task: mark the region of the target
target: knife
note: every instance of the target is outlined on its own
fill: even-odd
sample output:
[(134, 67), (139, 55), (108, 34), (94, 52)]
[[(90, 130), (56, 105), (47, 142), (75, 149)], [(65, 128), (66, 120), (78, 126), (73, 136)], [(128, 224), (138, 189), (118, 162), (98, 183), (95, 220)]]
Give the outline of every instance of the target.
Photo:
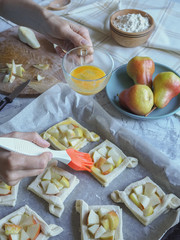
[(27, 80), (27, 81), (23, 83), (17, 87), (15, 89), (10, 95), (4, 98), (0, 101), (0, 112), (8, 103), (12, 103), (14, 99), (15, 98), (19, 95), (22, 90), (27, 86), (30, 81), (31, 80)]

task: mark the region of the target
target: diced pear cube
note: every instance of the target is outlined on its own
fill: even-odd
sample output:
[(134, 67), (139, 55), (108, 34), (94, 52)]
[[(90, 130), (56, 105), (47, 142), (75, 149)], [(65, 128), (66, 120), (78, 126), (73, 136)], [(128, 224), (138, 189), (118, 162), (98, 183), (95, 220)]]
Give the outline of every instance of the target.
[(11, 187), (12, 186), (7, 185), (5, 182), (1, 181), (0, 182), (0, 188), (9, 189), (10, 191)]
[(72, 129), (68, 129), (66, 132), (66, 135), (68, 139), (74, 138), (75, 137), (75, 133)]
[(109, 230), (109, 222), (108, 218), (105, 217), (101, 219), (101, 222), (102, 226), (107, 230), (105, 231)]
[(62, 143), (60, 144), (62, 144), (66, 147), (69, 147), (69, 143), (67, 137), (66, 136), (58, 140)]
[(74, 125), (73, 124), (69, 124), (67, 125), (69, 130), (70, 128), (71, 130), (75, 129)]
[(64, 176), (63, 176), (60, 181), (60, 182), (65, 188), (69, 188), (70, 184), (69, 179), (68, 179)]
[(69, 144), (73, 147), (77, 145), (80, 141), (80, 139), (78, 138), (72, 138), (74, 139), (70, 139), (68, 140)]
[(56, 127), (53, 127), (48, 130), (48, 134), (49, 134), (57, 139), (61, 137), (62, 135)]
[(110, 171), (111, 173), (114, 168), (112, 164), (110, 163), (105, 163), (100, 167), (102, 174), (106, 175), (110, 173)]
[(65, 186), (61, 183), (60, 184), (60, 180), (59, 182), (56, 178), (52, 178), (51, 181), (51, 182), (55, 184), (59, 191), (60, 190)]
[(49, 68), (49, 64), (35, 64), (32, 66), (40, 70), (47, 70)]
[(12, 74), (9, 80), (10, 83), (14, 82), (15, 78), (14, 74), (13, 76)]
[(68, 125), (66, 124), (64, 125), (59, 125), (58, 127), (61, 132), (64, 133), (68, 130)]
[(100, 157), (101, 159), (101, 154), (98, 153), (98, 151), (94, 151), (93, 155), (92, 155), (94, 163), (96, 163), (99, 159)]
[(95, 238), (97, 239), (101, 237), (106, 231), (106, 229), (101, 225), (98, 229), (95, 234)]
[(74, 127), (75, 136), (78, 138), (82, 138), (83, 136), (83, 130), (79, 127), (75, 128)]
[(113, 157), (109, 157), (108, 159), (107, 157), (107, 163), (109, 163), (113, 165), (114, 167), (115, 165), (115, 164), (112, 158)]
[(21, 215), (17, 214), (19, 215), (15, 215), (14, 217), (10, 218), (10, 220), (9, 221), (14, 224), (16, 225), (20, 225), (19, 224), (21, 220)]
[(133, 189), (134, 191), (137, 195), (142, 194), (143, 194), (143, 185), (140, 185), (138, 186)]
[(44, 77), (39, 74), (37, 74), (37, 81), (41, 81), (42, 80), (46, 78)]
[(7, 73), (4, 77), (3, 82), (5, 83), (9, 82), (10, 78), (10, 75), (8, 74)]
[(41, 181), (41, 185), (44, 192), (48, 191), (47, 190), (47, 188), (50, 182), (50, 180), (45, 180), (47, 181)]
[(5, 233), (6, 235), (15, 234), (19, 233), (21, 229), (21, 226), (9, 223), (5, 223), (4, 225)]
[(114, 231), (109, 231), (104, 233), (100, 238), (102, 240), (114, 240), (115, 235), (115, 231), (113, 230)]
[(102, 156), (106, 157), (106, 155), (108, 151), (108, 150), (105, 146), (100, 148), (99, 147), (98, 151)]
[(16, 75), (20, 77), (23, 77), (23, 73), (25, 72), (24, 68), (21, 66), (17, 66), (16, 64)]
[(149, 205), (148, 207), (143, 210), (144, 217), (145, 215), (146, 217), (152, 215), (154, 211), (153, 207)]
[(122, 161), (122, 158), (114, 148), (111, 148), (108, 152), (107, 154), (110, 158), (111, 156), (117, 168), (121, 163)]
[(150, 201), (150, 198), (145, 195), (141, 194), (140, 194), (137, 196), (139, 201), (143, 207), (144, 208), (145, 208), (149, 205)]
[(52, 195), (51, 194), (53, 195), (59, 193), (59, 190), (56, 186), (56, 185), (50, 182), (47, 187), (46, 194)]
[(42, 180), (50, 180), (51, 178), (51, 170), (49, 169), (48, 168), (42, 178)]
[(161, 200), (159, 196), (156, 195), (158, 194), (152, 194), (150, 197), (150, 205), (154, 206), (153, 207), (161, 203)]
[(107, 161), (106, 158), (102, 157), (100, 157), (95, 164), (95, 167), (100, 168), (101, 168), (102, 165)]
[(109, 211), (109, 209), (102, 207), (98, 210), (98, 213), (101, 218), (102, 217), (108, 213)]
[(141, 206), (136, 194), (135, 193), (131, 193), (129, 196), (129, 197), (133, 202), (133, 203), (139, 207), (140, 209)]
[(11, 70), (10, 70), (12, 74), (16, 74), (16, 65), (14, 60), (12, 60)]
[(87, 225), (89, 226), (97, 224), (99, 224), (100, 221), (99, 216), (93, 209), (91, 209), (88, 215), (87, 221)]
[(94, 235), (99, 227), (99, 224), (95, 224), (93, 225), (88, 228), (88, 230), (92, 235)]
[(155, 185), (149, 182), (147, 182), (144, 186), (144, 195), (149, 196), (149, 197), (156, 192), (157, 188)]
[(20, 233), (20, 240), (29, 240), (30, 239), (28, 234), (23, 230), (25, 229), (22, 229)]

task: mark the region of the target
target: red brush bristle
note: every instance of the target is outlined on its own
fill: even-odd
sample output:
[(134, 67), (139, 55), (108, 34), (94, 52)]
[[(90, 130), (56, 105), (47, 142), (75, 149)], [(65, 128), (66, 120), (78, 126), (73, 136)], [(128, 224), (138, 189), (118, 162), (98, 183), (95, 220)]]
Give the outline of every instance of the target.
[(93, 162), (91, 158), (90, 154), (77, 151), (77, 150), (70, 148), (72, 149), (67, 149), (66, 151), (70, 157), (71, 158), (71, 162), (68, 165), (75, 170), (80, 171), (87, 171), (91, 172), (91, 167), (93, 166)]

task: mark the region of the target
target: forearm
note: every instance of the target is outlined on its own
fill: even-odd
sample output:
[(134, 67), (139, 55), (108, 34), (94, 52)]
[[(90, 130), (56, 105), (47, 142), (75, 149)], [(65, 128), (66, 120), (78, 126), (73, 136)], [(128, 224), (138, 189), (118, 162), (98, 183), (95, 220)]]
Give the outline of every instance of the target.
[(5, 18), (19, 25), (23, 25), (27, 27), (29, 27), (35, 30), (43, 33), (43, 26), (43, 22), (49, 13), (47, 11), (37, 4), (32, 0), (0, 0), (0, 15)]

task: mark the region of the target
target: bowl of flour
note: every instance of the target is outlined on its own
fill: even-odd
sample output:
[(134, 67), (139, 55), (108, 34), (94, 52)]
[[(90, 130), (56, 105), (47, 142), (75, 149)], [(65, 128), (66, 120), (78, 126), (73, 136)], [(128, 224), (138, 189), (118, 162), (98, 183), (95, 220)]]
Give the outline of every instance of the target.
[(143, 44), (147, 41), (154, 29), (155, 25), (154, 21), (152, 17), (152, 16), (145, 12), (137, 9), (123, 9), (113, 13), (110, 19), (110, 24), (111, 34), (114, 40), (120, 45), (126, 47), (134, 47), (139, 46)]

